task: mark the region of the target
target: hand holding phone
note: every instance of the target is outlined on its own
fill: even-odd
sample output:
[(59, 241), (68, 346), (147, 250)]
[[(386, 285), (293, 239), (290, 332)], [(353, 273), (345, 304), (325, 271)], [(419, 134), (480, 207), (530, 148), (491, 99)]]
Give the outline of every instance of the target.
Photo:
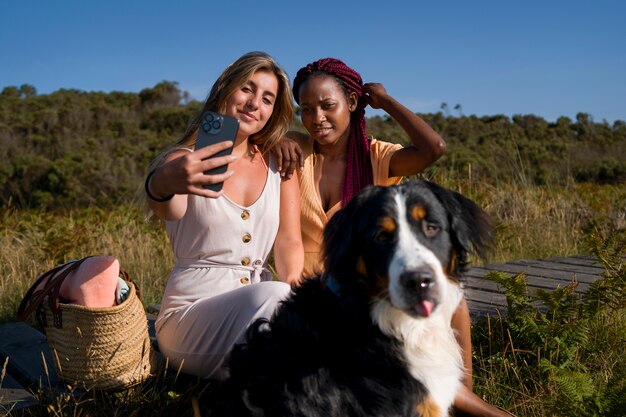
[[(198, 136), (195, 148), (197, 150), (210, 145), (229, 140), (235, 141), (237, 134), (239, 125), (239, 121), (233, 117), (216, 113), (217, 112), (207, 111), (202, 116), (198, 132)], [(226, 172), (228, 165), (223, 165), (204, 172), (208, 175), (214, 175)], [(205, 188), (215, 191), (220, 191), (224, 182), (204, 185)], [(232, 146), (210, 157), (212, 158), (230, 155), (232, 151)]]

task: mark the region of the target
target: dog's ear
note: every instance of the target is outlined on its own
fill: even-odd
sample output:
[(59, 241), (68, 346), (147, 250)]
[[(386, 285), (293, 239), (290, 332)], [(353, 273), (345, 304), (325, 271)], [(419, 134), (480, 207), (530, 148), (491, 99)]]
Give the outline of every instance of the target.
[(465, 272), (468, 266), (468, 255), (473, 254), (484, 260), (492, 248), (494, 229), (488, 216), (478, 205), (468, 198), (457, 192), (442, 187), (431, 182), (425, 181), (426, 186), (432, 191), (447, 211), (450, 227), (450, 234), (456, 257), (456, 261), (452, 272), (458, 274)]
[(349, 202), (347, 206), (338, 211), (327, 223), (324, 230), (322, 256), (323, 256), (324, 270), (327, 272), (333, 272), (339, 275), (343, 275), (348, 272), (350, 267), (354, 268), (354, 265), (358, 256), (358, 249), (359, 245), (355, 244), (354, 239), (357, 239), (357, 232), (360, 215), (367, 202), (372, 196), (380, 191), (382, 187), (376, 186), (369, 186), (363, 190)]

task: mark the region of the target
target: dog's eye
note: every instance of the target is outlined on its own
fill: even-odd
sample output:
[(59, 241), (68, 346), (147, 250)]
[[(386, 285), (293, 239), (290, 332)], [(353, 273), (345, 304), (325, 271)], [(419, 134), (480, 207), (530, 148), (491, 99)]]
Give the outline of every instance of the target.
[(437, 224), (424, 221), (422, 224), (423, 231), (425, 235), (425, 236), (430, 238), (436, 236), (439, 232), (441, 229)]
[(375, 233), (374, 239), (379, 242), (386, 242), (392, 239), (392, 234), (386, 231), (381, 230)]

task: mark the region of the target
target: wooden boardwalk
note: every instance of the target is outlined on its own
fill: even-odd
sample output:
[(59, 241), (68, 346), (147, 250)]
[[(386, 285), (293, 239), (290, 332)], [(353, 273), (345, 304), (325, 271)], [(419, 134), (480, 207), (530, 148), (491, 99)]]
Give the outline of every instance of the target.
[(467, 280), (465, 288), (465, 294), (471, 314), (473, 318), (489, 315), (506, 314), (506, 299), (500, 285), (484, 278), (487, 274), (496, 271), (504, 272), (509, 275), (524, 273), (530, 294), (534, 293), (538, 289), (550, 290), (568, 285), (574, 281), (578, 283), (575, 292), (583, 294), (588, 288), (590, 284), (603, 276), (604, 269), (597, 259), (592, 257), (580, 256), (576, 257), (559, 257), (540, 260), (523, 260), (472, 268), (466, 275)]
[[(52, 356), (44, 335), (24, 322), (0, 325), (0, 416), (38, 403), (31, 394), (32, 390), (55, 391), (63, 390), (63, 386), (53, 367)], [(569, 257), (538, 260), (522, 260), (473, 268), (468, 272), (465, 290), (471, 315), (475, 318), (489, 315), (506, 314), (506, 301), (502, 289), (494, 282), (484, 279), (485, 275), (493, 271), (499, 271), (512, 275), (524, 272), (530, 292), (540, 288), (547, 290), (565, 286), (574, 280), (578, 282), (577, 292), (584, 293), (591, 283), (603, 276), (604, 271), (597, 259), (589, 257)], [(151, 336), (154, 336), (154, 317), (149, 315)]]

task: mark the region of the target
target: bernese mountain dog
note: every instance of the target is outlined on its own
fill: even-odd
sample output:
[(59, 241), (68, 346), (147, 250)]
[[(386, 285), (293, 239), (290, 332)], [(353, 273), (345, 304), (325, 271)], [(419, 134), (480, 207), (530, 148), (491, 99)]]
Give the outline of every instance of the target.
[(463, 368), (460, 350), (449, 322), (462, 296), (460, 280), (468, 265), (468, 257), (473, 254), (483, 257), (489, 246), (492, 230), (487, 216), (475, 203), (460, 194), (427, 181), (415, 180), (401, 185), (388, 187), (371, 186), (364, 190), (330, 220), (324, 232), (324, 273), (306, 280), (283, 302), (269, 321), (258, 321), (249, 329), (247, 343), (236, 346), (229, 360), (230, 377), (213, 390), (207, 401), (207, 411), (210, 416), (261, 416), (270, 417), (409, 416), (432, 417), (447, 416), (461, 382)]

